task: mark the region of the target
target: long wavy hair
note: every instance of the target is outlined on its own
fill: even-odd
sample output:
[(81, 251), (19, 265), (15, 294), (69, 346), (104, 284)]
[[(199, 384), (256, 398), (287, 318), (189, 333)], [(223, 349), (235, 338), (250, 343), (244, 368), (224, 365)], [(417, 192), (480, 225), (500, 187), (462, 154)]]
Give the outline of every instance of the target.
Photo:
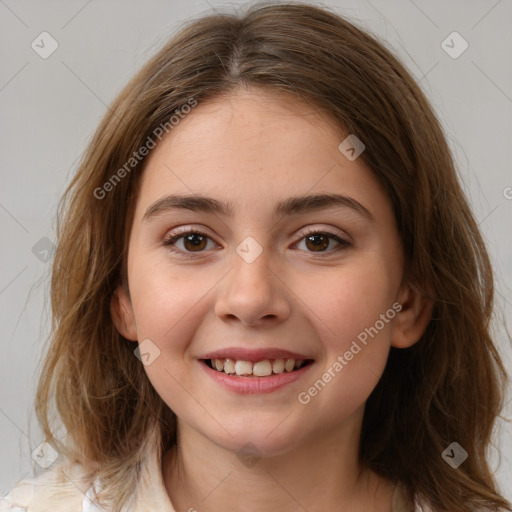
[[(51, 277), (52, 328), (38, 385), (35, 409), (46, 440), (62, 455), (81, 464), (104, 483), (98, 503), (111, 503), (115, 512), (133, 500), (150, 433), (157, 428), (160, 449), (167, 450), (176, 442), (176, 417), (153, 388), (139, 359), (134, 356), (133, 344), (121, 336), (114, 326), (109, 305), (114, 290), (126, 277), (127, 241), (145, 157), (124, 173), (118, 172), (141, 146), (192, 98), (200, 104), (247, 85), (292, 94), (334, 120), (341, 128), (363, 140), (366, 148), (360, 157), (384, 187), (392, 203), (404, 249), (406, 279), (434, 302), (433, 316), (422, 338), (409, 349), (391, 349), (385, 371), (366, 404), (360, 447), (360, 463), (391, 481), (400, 483), (435, 510), (462, 512), (484, 508), (512, 510), (509, 503), (499, 494), (487, 459), (496, 419), (502, 408), (507, 375), (491, 336), (493, 313), (493, 274), (484, 241), (459, 182), (452, 157), (439, 122), (424, 94), (404, 66), (375, 38), (331, 10), (301, 3), (261, 3), (246, 7), (245, 12), (212, 14), (187, 22), (127, 84), (105, 114), (59, 204), (56, 226), (57, 242)], [(455, 470), (440, 455), (455, 440), (468, 452), (468, 459)], [(57, 419), (68, 433), (65, 441), (58, 438), (50, 421)], [(105, 186), (116, 172), (121, 179)]]

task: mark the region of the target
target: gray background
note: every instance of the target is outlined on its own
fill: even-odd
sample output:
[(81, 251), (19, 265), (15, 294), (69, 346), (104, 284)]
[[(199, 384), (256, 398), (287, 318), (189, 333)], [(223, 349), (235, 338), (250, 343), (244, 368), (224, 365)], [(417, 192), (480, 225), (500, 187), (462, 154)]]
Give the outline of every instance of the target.
[[(48, 330), (48, 276), (50, 252), (57, 201), (75, 169), (80, 155), (109, 104), (129, 78), (187, 18), (242, 3), (210, 0), (180, 1), (28, 1), (0, 0), (0, 33), (1, 45), (0, 94), (2, 149), (0, 153), (0, 223), (2, 234), (0, 261), (0, 324), (2, 328), (0, 379), (0, 495), (22, 478), (42, 472), (30, 456), (42, 440), (32, 409), (40, 356)], [(496, 273), (498, 318), (495, 329), (499, 346), (508, 369), (512, 369), (512, 351), (503, 326), (512, 326), (512, 240), (510, 229), (512, 214), (511, 131), (512, 119), (512, 64), (509, 53), (512, 46), (512, 1), (422, 0), (393, 0), (377, 1), (335, 0), (326, 3), (382, 39), (410, 69), (435, 107), (455, 155), (462, 180), (491, 251)], [(508, 499), (512, 499), (512, 426), (500, 420), (491, 457), (501, 489)], [(43, 60), (30, 46), (44, 30), (50, 33), (59, 45), (54, 54)], [(457, 59), (445, 52), (441, 43), (456, 30), (470, 46)], [(462, 49), (461, 40), (448, 40), (453, 52)], [(511, 417), (512, 403), (509, 391), (504, 416)]]

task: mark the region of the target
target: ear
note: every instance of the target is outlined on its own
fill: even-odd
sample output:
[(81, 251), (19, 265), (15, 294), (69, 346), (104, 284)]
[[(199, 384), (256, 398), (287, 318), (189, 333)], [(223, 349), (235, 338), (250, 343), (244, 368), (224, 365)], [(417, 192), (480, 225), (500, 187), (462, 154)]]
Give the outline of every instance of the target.
[(391, 343), (392, 346), (398, 348), (407, 348), (418, 342), (425, 331), (432, 317), (433, 301), (424, 296), (414, 287), (407, 283), (403, 283), (399, 291), (397, 301), (403, 307), (397, 314), (394, 321)]
[(110, 307), (112, 319), (116, 328), (120, 334), (129, 340), (137, 341), (137, 331), (133, 309), (128, 292), (122, 284), (119, 284), (113, 294), (110, 303)]

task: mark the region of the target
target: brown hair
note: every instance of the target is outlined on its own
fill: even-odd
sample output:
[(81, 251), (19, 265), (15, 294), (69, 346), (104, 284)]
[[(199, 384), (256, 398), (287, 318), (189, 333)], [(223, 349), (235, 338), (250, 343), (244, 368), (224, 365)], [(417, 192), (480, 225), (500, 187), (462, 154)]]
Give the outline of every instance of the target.
[[(362, 464), (392, 481), (399, 482), (435, 509), (461, 512), (480, 507), (512, 509), (498, 493), (486, 459), (494, 423), (502, 407), (506, 372), (489, 333), (493, 307), (493, 278), (489, 258), (477, 225), (459, 183), (440, 124), (425, 97), (411, 76), (380, 42), (333, 12), (306, 4), (265, 4), (255, 4), (242, 14), (214, 14), (190, 22), (161, 49), (128, 84), (111, 105), (94, 136), (59, 206), (56, 249), (51, 279), (52, 333), (37, 391), (36, 413), (48, 442), (71, 460), (79, 461), (105, 483), (99, 499), (114, 503), (115, 511), (132, 499), (150, 430), (157, 425), (163, 450), (175, 443), (176, 417), (152, 386), (130, 343), (113, 326), (109, 304), (116, 285), (126, 277), (126, 245), (144, 162), (127, 171), (100, 199), (97, 192), (171, 116), (192, 98), (200, 104), (246, 85), (292, 94), (334, 119), (337, 125), (361, 139), (367, 147), (361, 157), (390, 196), (404, 246), (407, 280), (434, 302), (433, 317), (420, 341), (408, 349), (392, 349), (383, 375), (367, 402), (361, 435), (360, 457)], [(466, 461), (454, 470), (440, 455), (455, 440), (469, 453)], [(57, 439), (49, 423), (51, 398), (69, 435), (66, 444)]]

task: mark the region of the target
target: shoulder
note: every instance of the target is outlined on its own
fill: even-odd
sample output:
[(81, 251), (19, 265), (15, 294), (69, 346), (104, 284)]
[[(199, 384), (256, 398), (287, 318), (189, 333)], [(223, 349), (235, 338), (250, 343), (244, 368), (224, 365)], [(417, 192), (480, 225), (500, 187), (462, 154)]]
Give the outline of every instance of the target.
[(86, 475), (82, 465), (75, 463), (61, 463), (36, 477), (23, 479), (12, 488), (7, 495), (0, 497), (0, 512), (30, 512), (34, 511), (41, 512), (92, 512), (98, 510), (91, 502), (93, 495), (94, 481)]

